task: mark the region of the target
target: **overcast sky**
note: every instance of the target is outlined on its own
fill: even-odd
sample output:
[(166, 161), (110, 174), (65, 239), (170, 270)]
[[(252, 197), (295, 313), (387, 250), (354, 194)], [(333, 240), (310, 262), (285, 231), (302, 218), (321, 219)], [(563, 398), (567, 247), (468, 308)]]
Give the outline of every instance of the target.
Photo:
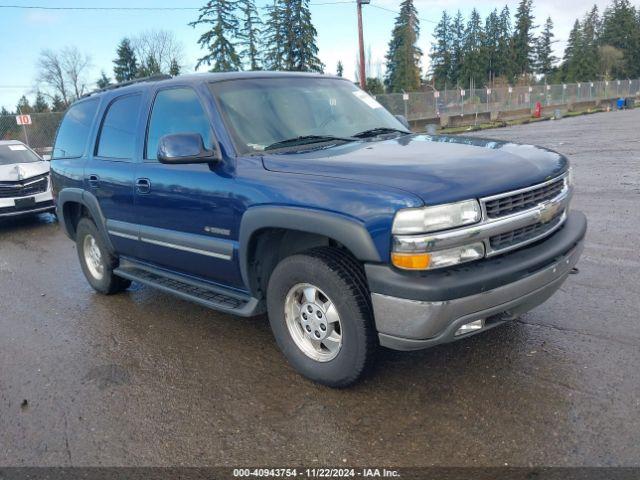
[[(36, 63), (39, 52), (46, 48), (58, 49), (68, 45), (74, 45), (91, 56), (93, 66), (88, 79), (95, 81), (103, 69), (110, 77), (117, 44), (123, 36), (133, 36), (145, 30), (160, 28), (173, 31), (183, 44), (187, 71), (192, 70), (201, 52), (196, 42), (202, 30), (186, 26), (198, 13), (194, 11), (149, 12), (115, 11), (53, 11), (6, 9), (0, 8), (0, 104), (12, 110), (22, 93), (35, 91)], [(346, 76), (353, 77), (357, 51), (356, 6), (351, 3), (319, 5), (333, 0), (311, 0), (313, 20), (317, 29), (321, 60), (325, 63), (327, 73), (334, 73), (337, 61), (342, 59)], [(426, 54), (430, 47), (433, 29), (444, 9), (454, 12), (459, 8), (466, 17), (475, 6), (484, 18), (493, 8), (502, 8), (506, 2), (515, 13), (517, 1), (500, 2), (491, 0), (415, 0), (421, 22), (420, 46)], [(372, 0), (372, 5), (364, 7), (365, 44), (370, 49), (376, 75), (376, 64), (382, 65), (396, 14), (373, 6), (395, 11), (399, 9), (400, 0)], [(573, 0), (533, 0), (537, 24), (542, 24), (547, 16), (552, 16), (556, 26), (555, 33), (559, 41), (555, 44), (557, 55), (561, 56), (567, 37), (576, 17), (581, 17), (595, 3), (602, 9), (608, 4), (606, 0), (587, 1)], [(100, 1), (62, 0), (15, 0), (9, 1), (0, 0), (0, 4), (56, 6), (109, 6), (172, 7), (199, 6), (205, 2), (196, 0), (104, 0)], [(268, 0), (256, 0), (259, 6), (266, 4)], [(428, 61), (425, 55), (424, 68)]]

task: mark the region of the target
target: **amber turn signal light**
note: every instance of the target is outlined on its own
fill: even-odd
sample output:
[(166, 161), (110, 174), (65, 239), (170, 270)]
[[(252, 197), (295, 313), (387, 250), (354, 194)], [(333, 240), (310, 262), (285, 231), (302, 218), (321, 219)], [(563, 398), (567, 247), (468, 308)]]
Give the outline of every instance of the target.
[(391, 255), (393, 265), (399, 268), (409, 270), (425, 270), (429, 267), (431, 259), (431, 255), (427, 253), (396, 253), (394, 251)]

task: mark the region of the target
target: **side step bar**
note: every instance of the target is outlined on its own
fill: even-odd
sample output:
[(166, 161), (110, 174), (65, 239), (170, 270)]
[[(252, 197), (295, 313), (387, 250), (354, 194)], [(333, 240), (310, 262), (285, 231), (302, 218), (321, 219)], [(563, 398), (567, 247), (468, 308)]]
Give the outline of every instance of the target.
[(116, 275), (160, 290), (199, 304), (212, 309), (244, 317), (248, 317), (261, 314), (265, 311), (263, 303), (251, 296), (217, 286), (185, 276), (149, 266), (129, 259), (121, 258), (120, 266), (113, 271)]

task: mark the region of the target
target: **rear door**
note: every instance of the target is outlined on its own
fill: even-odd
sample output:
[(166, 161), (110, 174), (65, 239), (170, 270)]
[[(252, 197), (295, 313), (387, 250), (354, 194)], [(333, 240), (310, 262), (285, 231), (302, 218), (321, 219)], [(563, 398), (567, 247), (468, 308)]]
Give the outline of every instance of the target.
[(161, 137), (168, 134), (183, 133), (199, 133), (208, 149), (215, 145), (210, 117), (199, 94), (189, 86), (172, 86), (158, 90), (150, 109), (144, 158), (137, 168), (135, 201), (141, 239), (138, 257), (145, 261), (165, 268), (203, 278), (227, 286), (243, 285), (234, 258), (234, 247), (236, 242), (232, 241), (232, 222), (236, 215), (232, 207), (235, 178), (224, 171), (224, 162), (213, 164), (170, 165), (159, 163), (157, 159), (158, 144)]
[(128, 255), (135, 255), (137, 244), (137, 234), (136, 217), (134, 209), (134, 185), (135, 163), (140, 155), (141, 140), (137, 134), (139, 125), (142, 96), (140, 92), (132, 92), (117, 97), (110, 101), (104, 110), (93, 153), (85, 166), (85, 188), (96, 197), (107, 222), (107, 228), (113, 244), (119, 254)]

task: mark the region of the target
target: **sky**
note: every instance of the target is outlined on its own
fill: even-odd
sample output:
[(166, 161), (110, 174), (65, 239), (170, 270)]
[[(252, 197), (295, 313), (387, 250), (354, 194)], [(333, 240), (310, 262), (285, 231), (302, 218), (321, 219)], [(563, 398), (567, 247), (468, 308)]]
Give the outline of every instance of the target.
[[(185, 56), (185, 71), (192, 71), (201, 52), (196, 40), (204, 29), (188, 27), (188, 23), (196, 18), (198, 11), (79, 11), (0, 8), (0, 105), (13, 110), (19, 98), (25, 93), (32, 98), (37, 86), (36, 61), (41, 50), (75, 46), (92, 58), (92, 66), (87, 79), (92, 82), (98, 78), (102, 69), (112, 76), (112, 63), (117, 45), (124, 36), (134, 36), (147, 30), (160, 29), (172, 31), (183, 45)], [(312, 19), (318, 31), (319, 56), (326, 66), (326, 73), (335, 73), (338, 60), (343, 61), (346, 76), (354, 79), (357, 53), (357, 23), (355, 2), (331, 3), (338, 0), (311, 0)], [(494, 8), (500, 9), (506, 4), (515, 12), (518, 0), (414, 0), (421, 22), (420, 46), (425, 53), (423, 68), (428, 66), (427, 55), (433, 38), (432, 32), (444, 9), (453, 12), (460, 9), (466, 18), (475, 6), (484, 18)], [(363, 7), (365, 46), (371, 53), (372, 75), (377, 75), (380, 68), (383, 72), (384, 59), (400, 0), (371, 0), (371, 4)], [(609, 0), (533, 0), (536, 24), (541, 25), (548, 15), (554, 19), (557, 41), (555, 45), (556, 55), (561, 56), (572, 25), (577, 17), (581, 17), (595, 3), (603, 10)], [(200, 7), (205, 0), (0, 0), (1, 5), (62, 7)], [(256, 0), (258, 7), (264, 6), (268, 0)]]

